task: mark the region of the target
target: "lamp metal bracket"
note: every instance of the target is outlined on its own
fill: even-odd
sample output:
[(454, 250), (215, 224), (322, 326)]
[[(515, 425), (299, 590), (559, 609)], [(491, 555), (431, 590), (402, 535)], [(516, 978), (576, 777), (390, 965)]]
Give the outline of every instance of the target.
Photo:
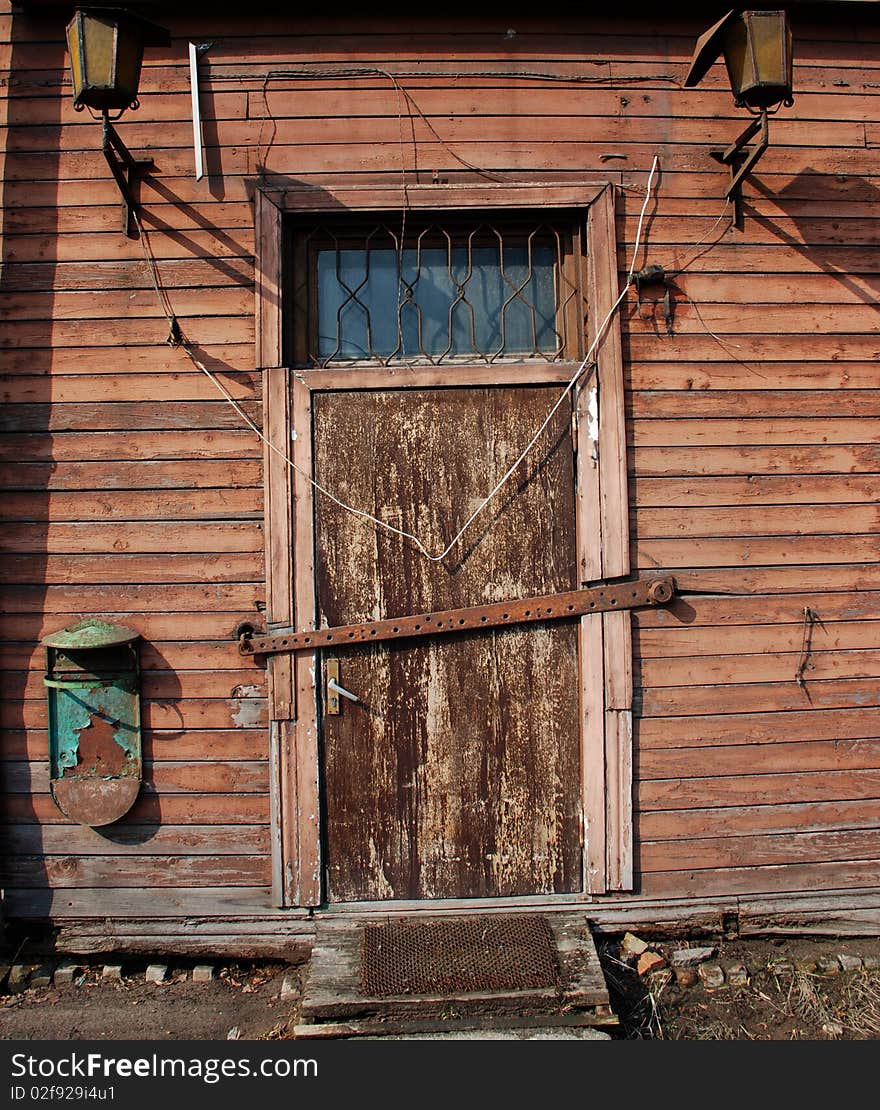
[[(769, 145), (769, 131), (768, 114), (766, 110), (760, 113), (737, 138), (732, 144), (722, 151), (712, 151), (711, 156), (717, 161), (730, 167), (730, 181), (725, 196), (734, 203), (731, 225), (739, 230), (744, 230), (744, 220), (742, 194), (742, 185), (744, 180), (753, 169)], [(747, 144), (760, 131), (760, 139), (751, 150), (747, 150)]]
[(154, 168), (154, 161), (150, 159), (135, 159), (127, 148), (110, 121), (106, 110), (103, 115), (103, 126), (102, 147), (105, 158), (122, 194), (122, 231), (129, 238), (137, 238), (137, 230), (134, 216), (139, 207), (136, 194), (140, 180)]

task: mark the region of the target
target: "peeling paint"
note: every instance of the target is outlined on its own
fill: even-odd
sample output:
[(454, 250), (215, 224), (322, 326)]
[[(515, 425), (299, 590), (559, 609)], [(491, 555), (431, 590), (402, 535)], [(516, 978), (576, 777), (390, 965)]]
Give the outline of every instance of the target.
[(262, 694), (262, 688), (258, 685), (237, 685), (231, 692), (231, 697), (244, 699), (247, 698), (259, 698)]
[(240, 728), (250, 728), (258, 726), (261, 720), (261, 700), (256, 698), (243, 698), (233, 702), (234, 710), (231, 716), (234, 726)]
[(598, 443), (599, 429), (598, 389), (594, 386), (589, 390), (588, 413), (588, 422), (587, 433), (590, 440), (593, 444)]

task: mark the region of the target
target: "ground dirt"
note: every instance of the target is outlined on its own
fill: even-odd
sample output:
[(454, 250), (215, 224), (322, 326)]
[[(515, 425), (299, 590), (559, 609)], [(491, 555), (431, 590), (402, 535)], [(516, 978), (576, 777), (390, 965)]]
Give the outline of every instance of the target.
[(0, 1039), (99, 1040), (103, 1039), (148, 1040), (226, 1040), (233, 1031), (233, 1039), (270, 1039), (284, 1036), (298, 997), (280, 999), (284, 977), (292, 975), (299, 981), (300, 969), (277, 963), (215, 963), (215, 979), (206, 983), (191, 981), (191, 963), (163, 959), (169, 966), (169, 977), (163, 984), (145, 983), (146, 960), (123, 962), (123, 979), (116, 981), (102, 980), (102, 963), (83, 961), (81, 973), (70, 983), (57, 986), (31, 988), (18, 993), (0, 995)]
[[(692, 986), (681, 986), (669, 965), (641, 975), (616, 938), (600, 939), (598, 945), (619, 1028), (606, 1028), (614, 1039), (742, 1040), (823, 1040), (880, 1039), (880, 970), (865, 967), (823, 975), (816, 965), (820, 959), (845, 955), (871, 959), (880, 956), (880, 939), (702, 939), (679, 941), (647, 935), (639, 937), (660, 960), (671, 961), (673, 951), (688, 947), (711, 946), (717, 951), (706, 963), (726, 970), (742, 964), (748, 973), (746, 983), (709, 989), (700, 979)], [(215, 978), (206, 984), (191, 981), (192, 961), (166, 959), (170, 974), (164, 984), (145, 983), (145, 969), (155, 958), (124, 961), (121, 981), (102, 979), (103, 960), (84, 960), (74, 982), (0, 994), (0, 1039), (69, 1040), (129, 1039), (146, 1041), (247, 1039), (287, 1039), (296, 1019), (297, 993), (281, 998), (283, 980), (299, 984), (303, 969), (275, 962), (241, 963), (215, 961)], [(20, 957), (18, 962), (39, 962)]]
[[(614, 1038), (688, 1040), (851, 1040), (880, 1039), (880, 970), (874, 967), (822, 972), (822, 963), (843, 956), (867, 958), (869, 965), (880, 953), (880, 938), (791, 938), (722, 940), (707, 938), (684, 942), (654, 938), (647, 934), (638, 937), (668, 964), (640, 975), (634, 958), (620, 945), (620, 938), (600, 941), (598, 946), (613, 1006), (620, 1020), (619, 1030), (609, 1030)], [(698, 977), (694, 985), (681, 985), (672, 966), (672, 953), (685, 947), (715, 947), (715, 954), (703, 963), (703, 967), (719, 967), (726, 972), (724, 985), (711, 989)], [(730, 985), (726, 980), (731, 968), (745, 967), (746, 981), (741, 985)]]

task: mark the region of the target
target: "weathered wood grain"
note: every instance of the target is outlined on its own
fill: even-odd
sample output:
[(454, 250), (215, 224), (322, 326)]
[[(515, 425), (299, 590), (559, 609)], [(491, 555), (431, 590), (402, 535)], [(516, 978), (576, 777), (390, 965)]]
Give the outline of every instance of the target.
[[(415, 896), (444, 897), (579, 890), (580, 886), (577, 666), (575, 629), (563, 626), (466, 634), (425, 646), (399, 642), (341, 651), (342, 684), (358, 693), (362, 703), (324, 721), (329, 891), (334, 900)], [(318, 597), (322, 624), (334, 625), (570, 588), (577, 582), (570, 416), (564, 411), (552, 422), (534, 459), (524, 464), (491, 514), (442, 564), (428, 564), (407, 544), (348, 519), (326, 498), (317, 494)], [(314, 402), (316, 476), (326, 484), (334, 475), (342, 497), (381, 516), (399, 505), (398, 525), (416, 527), (434, 548), (455, 535), (465, 506), (477, 500), (510, 462), (510, 447), (545, 414), (556, 395), (555, 388), (492, 389), (315, 395)], [(335, 464), (337, 441), (370, 435), (355, 465), (340, 473)], [(431, 458), (430, 475), (409, 460)]]

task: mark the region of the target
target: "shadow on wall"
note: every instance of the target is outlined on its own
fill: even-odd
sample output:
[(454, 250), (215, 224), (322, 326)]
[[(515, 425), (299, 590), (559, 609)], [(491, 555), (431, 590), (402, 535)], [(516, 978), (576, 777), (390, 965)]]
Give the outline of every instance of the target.
[[(750, 179), (752, 187), (764, 197), (777, 203), (787, 214), (802, 235), (801, 240), (785, 232), (773, 218), (758, 214), (746, 199), (744, 210), (747, 218), (767, 229), (826, 273), (835, 278), (863, 303), (876, 306), (880, 297), (880, 273), (853, 275), (854, 266), (835, 265), (831, 251), (852, 246), (863, 251), (866, 245), (878, 246), (877, 217), (880, 213), (880, 190), (865, 178), (822, 173), (807, 166), (779, 190), (768, 189), (757, 175)], [(826, 230), (830, 217), (835, 217), (840, 203), (866, 210), (861, 216), (841, 218), (830, 225), (835, 237), (829, 238)], [(873, 225), (867, 237), (862, 228), (868, 221)], [(861, 225), (852, 236), (847, 225)]]
[(2, 405), (0, 411), (3, 505), (2, 577), (6, 586), (2, 620), (3, 675), (0, 687), (3, 739), (0, 754), (3, 798), (0, 822), (4, 916), (46, 917), (52, 904), (43, 857), (43, 829), (38, 821), (63, 821), (48, 793), (47, 709), (42, 680), (45, 658), (39, 640), (46, 631), (67, 621), (47, 603), (47, 587), (65, 582), (67, 558), (61, 557), (48, 572), (47, 547), (51, 488), (56, 488), (53, 446), (52, 391), (52, 327), (56, 294), (58, 211), (62, 103), (59, 92), (66, 70), (63, 30), (41, 43), (33, 18), (15, 12), (11, 20), (5, 166), (0, 181), (4, 219), (0, 296), (8, 317), (1, 344), (3, 350)]

